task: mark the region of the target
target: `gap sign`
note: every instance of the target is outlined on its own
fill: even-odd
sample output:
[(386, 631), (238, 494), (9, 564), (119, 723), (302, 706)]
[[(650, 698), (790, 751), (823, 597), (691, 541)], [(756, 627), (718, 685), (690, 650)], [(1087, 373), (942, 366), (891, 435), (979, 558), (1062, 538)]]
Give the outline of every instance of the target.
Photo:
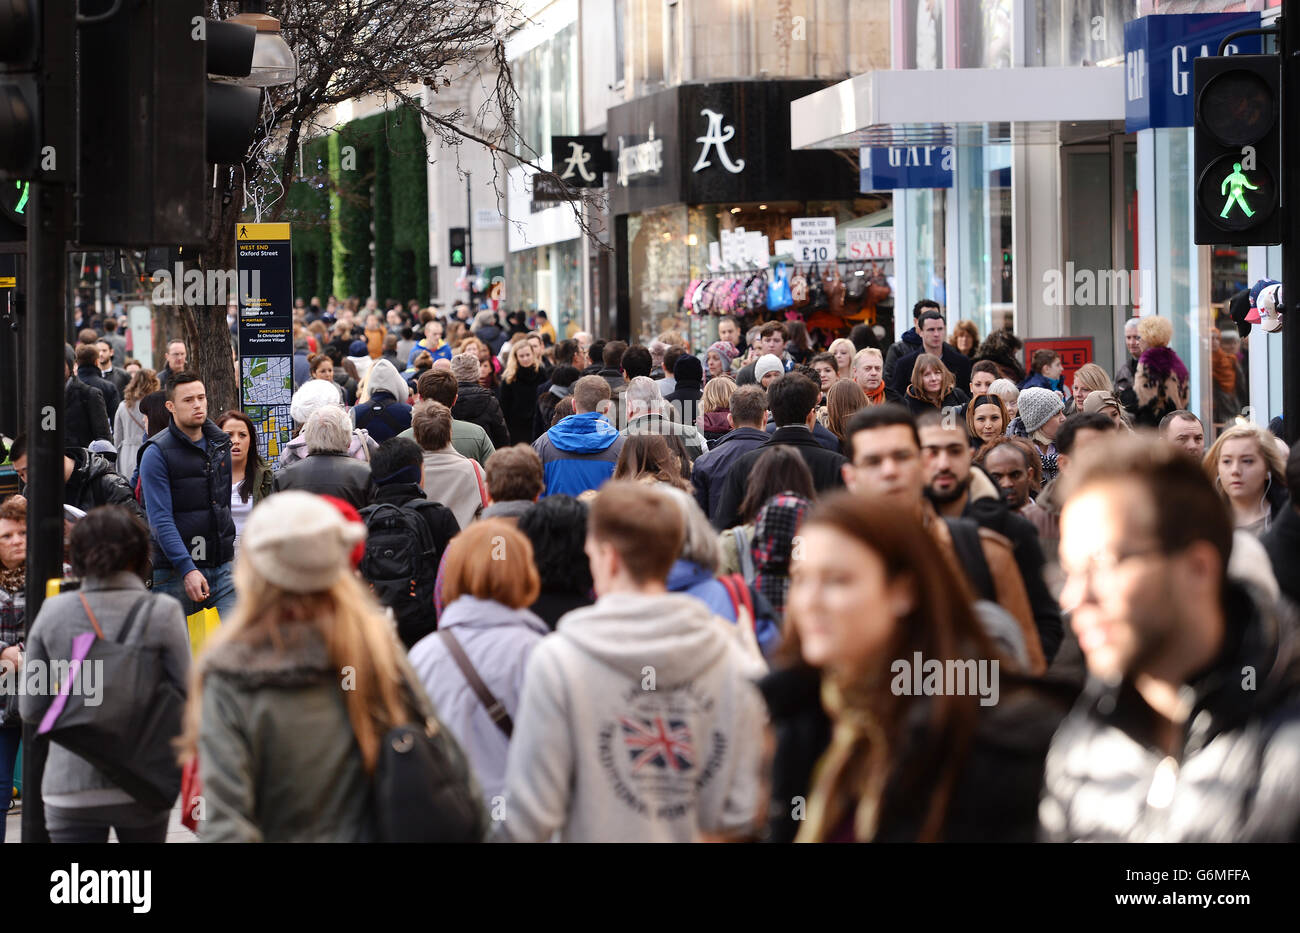
[[(1126, 133), (1161, 127), (1191, 127), (1194, 120), (1192, 60), (1198, 57), (1217, 55), (1220, 41), (1235, 31), (1261, 27), (1261, 15), (1256, 13), (1152, 15), (1125, 23)], [(1262, 36), (1249, 36), (1236, 39), (1226, 49), (1227, 54), (1257, 54), (1262, 52)]]
[(922, 189), (949, 188), (953, 187), (953, 169), (955, 162), (955, 151), (953, 146), (912, 146), (908, 147), (860, 148), (860, 192), (867, 192), (914, 188)]

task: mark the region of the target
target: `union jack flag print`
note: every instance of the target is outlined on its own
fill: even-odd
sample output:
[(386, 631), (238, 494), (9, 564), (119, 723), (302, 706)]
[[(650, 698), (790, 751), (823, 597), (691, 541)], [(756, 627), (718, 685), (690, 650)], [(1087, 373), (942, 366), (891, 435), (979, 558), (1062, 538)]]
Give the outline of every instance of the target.
[(694, 750), (689, 725), (683, 720), (666, 720), (657, 716), (652, 720), (637, 718), (620, 717), (623, 736), (627, 746), (634, 774), (647, 765), (674, 771), (685, 771), (694, 765)]

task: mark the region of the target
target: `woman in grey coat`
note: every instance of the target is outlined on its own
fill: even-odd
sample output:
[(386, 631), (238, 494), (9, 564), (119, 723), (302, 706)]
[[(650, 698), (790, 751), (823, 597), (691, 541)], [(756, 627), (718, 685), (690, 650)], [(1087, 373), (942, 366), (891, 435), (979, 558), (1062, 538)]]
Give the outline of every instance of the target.
[[(67, 660), (73, 637), (93, 631), (92, 613), (106, 639), (116, 639), (133, 610), (137, 612), (126, 643), (161, 649), (164, 676), (184, 694), (188, 681), (190, 650), (186, 624), (180, 603), (170, 596), (150, 593), (143, 583), (149, 567), (150, 537), (147, 525), (121, 505), (94, 508), (72, 528), (70, 558), (74, 575), (84, 578), (80, 591), (60, 594), (45, 600), (29, 629), (24, 660), (25, 674), (38, 663), (44, 666)], [(110, 825), (121, 842), (165, 842), (170, 809), (152, 809), (140, 803), (89, 762), (57, 743), (51, 743), (41, 785), (47, 831), (53, 842), (106, 843)], [(127, 699), (112, 685), (99, 682), (93, 675), (81, 677), (82, 693), (106, 705)], [(24, 721), (38, 725), (52, 697), (24, 694), (19, 702)]]
[[(394, 725), (430, 719), (433, 714), (404, 658), (392, 627), (350, 570), (349, 554), (365, 532), (318, 496), (294, 490), (274, 494), (255, 508), (246, 523), (235, 571), (238, 604), (200, 658), (182, 746), (182, 759), (198, 755), (203, 807), (197, 816), (201, 841), (270, 842), (369, 842), (379, 838), (372, 784), (384, 734)], [(464, 777), (464, 796), (477, 794), (462, 754), (453, 741), (448, 748), (456, 774)], [(479, 835), (487, 829), (484, 810)]]

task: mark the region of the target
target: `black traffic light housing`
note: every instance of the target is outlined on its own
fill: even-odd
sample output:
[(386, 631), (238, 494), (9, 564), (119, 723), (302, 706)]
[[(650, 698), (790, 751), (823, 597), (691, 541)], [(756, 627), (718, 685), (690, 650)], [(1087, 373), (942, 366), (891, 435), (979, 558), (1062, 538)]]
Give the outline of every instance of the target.
[(448, 229), (449, 241), (449, 265), (455, 267), (464, 267), (466, 263), (466, 227), (454, 227)]
[(1280, 57), (1276, 55), (1230, 55), (1194, 59), (1194, 159), (1195, 244), (1272, 245), (1282, 242), (1283, 219), (1280, 203), (1283, 180), (1281, 158)]
[(75, 177), (74, 89), (71, 80), (75, 46), (75, 4), (36, 0), (0, 0), (0, 181), (37, 180), (67, 183)]
[(80, 0), (83, 15), (92, 18), (80, 26), (80, 128), (77, 239), (81, 245), (146, 247), (160, 243), (200, 245), (205, 237), (205, 201), (213, 181), (209, 163), (242, 162), (257, 126), (261, 101), (261, 89), (211, 82), (208, 74), (242, 78), (250, 73), (256, 32), (253, 27), (204, 19), (204, 0), (131, 0), (114, 12), (114, 0)]

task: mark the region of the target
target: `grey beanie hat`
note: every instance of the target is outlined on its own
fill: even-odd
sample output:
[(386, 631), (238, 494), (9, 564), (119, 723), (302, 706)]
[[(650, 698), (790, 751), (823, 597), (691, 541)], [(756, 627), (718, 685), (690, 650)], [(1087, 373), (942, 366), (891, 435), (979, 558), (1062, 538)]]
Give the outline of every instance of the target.
[(479, 369), (480, 363), (476, 355), (469, 353), (461, 353), (452, 357), (451, 364), (452, 373), (459, 383), (477, 383), (479, 376)]
[(1018, 401), (1018, 415), (1024, 427), (1031, 435), (1037, 431), (1057, 413), (1063, 410), (1064, 404), (1060, 396), (1051, 390), (1039, 387), (1034, 387), (1021, 390)]

